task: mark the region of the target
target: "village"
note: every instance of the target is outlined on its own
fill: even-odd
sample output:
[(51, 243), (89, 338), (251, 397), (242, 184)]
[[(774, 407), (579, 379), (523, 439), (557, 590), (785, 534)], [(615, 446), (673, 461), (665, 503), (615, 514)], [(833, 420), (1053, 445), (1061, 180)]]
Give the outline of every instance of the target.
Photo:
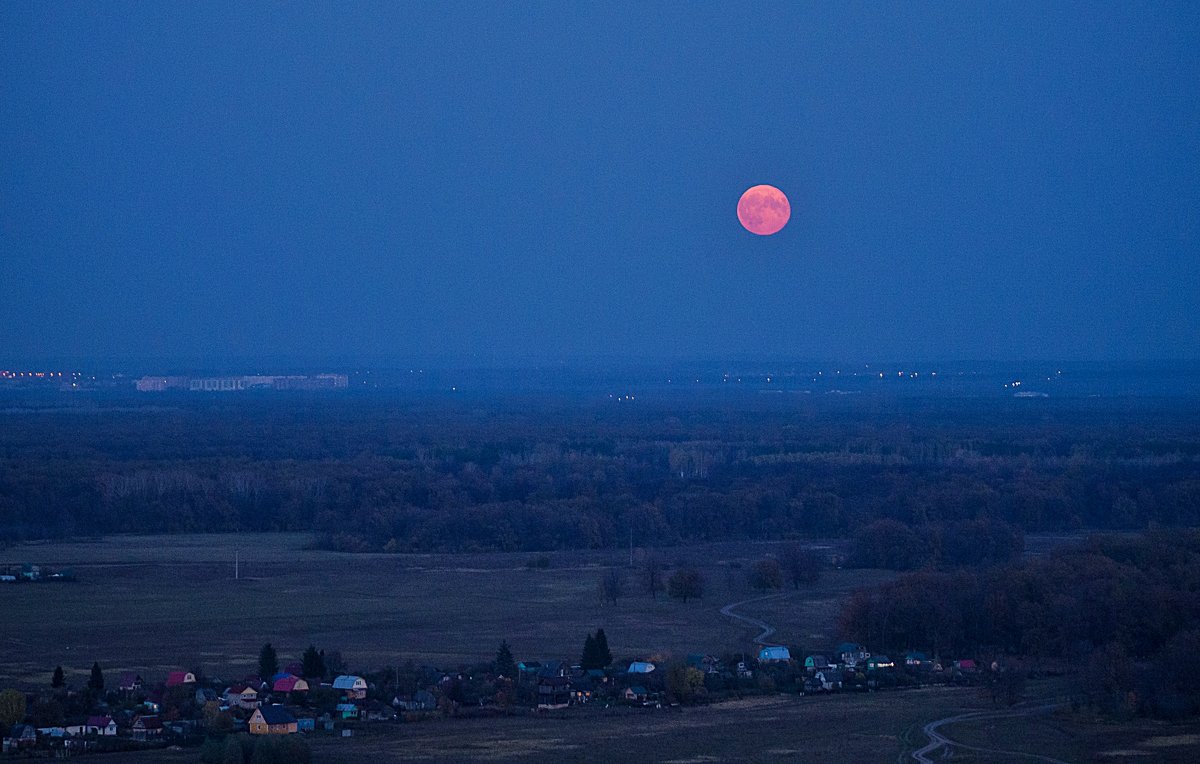
[(691, 653), (683, 661), (664, 655), (614, 661), (605, 632), (601, 629), (586, 637), (582, 660), (515, 660), (507, 643), (501, 644), (492, 663), (450, 671), (410, 664), (366, 674), (334, 673), (331, 669), (341, 668), (341, 656), (308, 647), (300, 661), (279, 668), (273, 646), (263, 645), (259, 668), (277, 670), (229, 681), (182, 669), (154, 678), (123, 670), (112, 685), (96, 663), (85, 688), (67, 686), (61, 666), (56, 669), (47, 691), (28, 693), (9, 688), (0, 693), (0, 723), (5, 724), (2, 753), (14, 756), (66, 756), (180, 746), (221, 748), (227, 738), (321, 735), (349, 738), (366, 725), (395, 725), (426, 720), (525, 714), (564, 714), (619, 707), (657, 712), (754, 694), (785, 693), (808, 697), (840, 692), (869, 692), (939, 684), (976, 684), (993, 681), (1003, 670), (996, 662), (983, 669), (972, 658), (944, 661), (913, 651), (894, 659), (853, 642), (841, 643), (822, 654), (794, 655), (787, 646), (765, 645), (755, 653), (718, 656)]

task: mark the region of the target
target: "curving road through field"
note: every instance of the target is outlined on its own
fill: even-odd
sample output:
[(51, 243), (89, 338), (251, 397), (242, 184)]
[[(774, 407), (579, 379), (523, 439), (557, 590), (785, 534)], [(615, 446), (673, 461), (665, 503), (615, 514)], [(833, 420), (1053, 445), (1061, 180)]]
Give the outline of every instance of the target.
[[(911, 760), (924, 764), (933, 764), (932, 754), (940, 749), (944, 749), (938, 758), (949, 758), (953, 756), (953, 748), (1008, 758), (1028, 759), (1056, 764), (1069, 764), (1061, 760), (1039, 754), (978, 747), (954, 741), (938, 730), (943, 726), (969, 720), (985, 720), (1016, 717), (1048, 712), (1064, 706), (1066, 702), (1059, 701), (1023, 708), (1019, 707), (995, 712), (971, 712), (927, 722), (921, 729), (930, 742), (912, 753)], [(768, 640), (777, 630), (764, 620), (734, 612), (738, 607), (785, 596), (786, 591), (730, 603), (719, 609), (722, 615), (759, 630), (752, 640), (756, 645), (775, 646)]]
[(933, 764), (933, 759), (929, 756), (939, 749), (946, 748), (940, 758), (949, 758), (953, 753), (952, 749), (956, 748), (1008, 758), (1018, 758), (1049, 762), (1053, 764), (1067, 764), (1067, 762), (1044, 755), (1015, 751), (1011, 751), (978, 747), (957, 742), (938, 731), (942, 726), (968, 720), (985, 720), (1023, 716), (1051, 711), (1066, 705), (1062, 701), (1018, 710), (1012, 710), (996, 712), (976, 712), (966, 713), (929, 722), (921, 729), (930, 742), (912, 753), (912, 759), (921, 764)]
[(773, 647), (776, 643), (766, 642), (767, 638), (775, 633), (776, 629), (763, 620), (744, 615), (734, 612), (734, 609), (744, 605), (785, 596), (786, 592), (756, 597), (725, 605), (719, 610), (722, 615), (738, 621), (761, 631), (751, 640), (756, 644)]

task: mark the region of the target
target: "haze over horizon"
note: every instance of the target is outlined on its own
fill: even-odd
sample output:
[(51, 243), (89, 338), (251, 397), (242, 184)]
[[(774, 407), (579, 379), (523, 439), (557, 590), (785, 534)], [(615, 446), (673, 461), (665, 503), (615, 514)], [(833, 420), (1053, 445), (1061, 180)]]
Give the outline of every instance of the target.
[[(242, 359), (477, 359), (484, 366), (600, 357), (622, 360), (721, 358), (1195, 360), (1200, 340), (1200, 8), (1190, 4), (941, 6), (898, 3), (857, 7), (788, 4), (737, 14), (726, 4), (603, 3), (590, 8), (552, 4), (173, 5), (0, 4), (0, 314), (0, 351), (7, 360), (94, 359), (233, 364)], [(777, 185), (792, 201), (792, 220), (767, 239), (743, 231), (734, 212), (740, 193), (759, 182)]]

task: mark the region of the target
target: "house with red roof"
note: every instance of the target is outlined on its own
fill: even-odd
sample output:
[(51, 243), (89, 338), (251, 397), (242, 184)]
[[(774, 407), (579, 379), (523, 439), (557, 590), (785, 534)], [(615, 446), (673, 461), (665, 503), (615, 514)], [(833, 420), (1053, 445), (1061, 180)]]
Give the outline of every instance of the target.
[(287, 693), (298, 692), (307, 692), (310, 688), (306, 680), (293, 675), (287, 675), (277, 678), (274, 682), (272, 688), (273, 692)]
[(149, 740), (156, 739), (162, 735), (163, 731), (163, 725), (161, 719), (157, 716), (136, 716), (131, 727), (131, 735), (136, 740)]
[(86, 721), (86, 733), (91, 735), (108, 736), (113, 736), (117, 735), (118, 729), (116, 722), (111, 716), (103, 715), (89, 716)]
[(182, 686), (186, 684), (193, 684), (197, 681), (194, 673), (186, 671), (175, 671), (169, 673), (166, 684), (167, 688)]

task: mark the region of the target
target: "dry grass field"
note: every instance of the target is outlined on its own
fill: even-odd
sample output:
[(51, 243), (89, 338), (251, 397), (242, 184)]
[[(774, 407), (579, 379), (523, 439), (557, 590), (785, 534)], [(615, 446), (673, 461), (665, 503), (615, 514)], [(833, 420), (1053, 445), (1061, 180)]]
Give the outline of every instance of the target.
[[(508, 639), (519, 657), (577, 657), (585, 632), (603, 625), (618, 656), (751, 650), (754, 631), (718, 614), (721, 605), (758, 596), (745, 582), (745, 565), (769, 551), (771, 545), (731, 544), (664, 550), (666, 559), (699, 566), (709, 587), (704, 599), (684, 604), (643, 594), (630, 574), (627, 594), (614, 606), (601, 604), (595, 586), (606, 567), (628, 562), (628, 552), (554, 552), (549, 569), (527, 569), (528, 555), (355, 555), (303, 550), (305, 536), (280, 534), (130, 537), (24, 545), (0, 551), (0, 567), (27, 562), (76, 569), (78, 583), (0, 585), (0, 685), (44, 686), (54, 665), (61, 663), (77, 686), (94, 660), (107, 670), (136, 669), (153, 681), (175, 667), (200, 667), (210, 675), (238, 675), (253, 670), (260, 644), (270, 640), (288, 662), (310, 643), (340, 651), (357, 671), (410, 661), (445, 665), (488, 660), (500, 639)], [(593, 761), (702, 762), (813, 761), (897, 762), (927, 742), (920, 729), (928, 721), (989, 707), (976, 689), (932, 689), (826, 697), (768, 696), (680, 710), (586, 708), (551, 718), (527, 716), (365, 725), (351, 739), (312, 737), (315, 762)], [(941, 732), (980, 750), (1034, 753), (1063, 761), (1200, 761), (1200, 725), (1173, 725), (1144, 721), (1118, 724), (1065, 712), (1044, 715), (972, 720), (944, 726)], [(833, 641), (838, 604), (852, 589), (889, 578), (888, 571), (831, 570), (817, 584), (746, 605), (741, 612), (776, 625), (778, 642), (819, 647)], [(195, 750), (109, 756), (111, 763), (195, 762)], [(955, 747), (954, 761), (1011, 762), (1013, 756)], [(1055, 683), (1032, 682), (1028, 694), (1049, 697), (1063, 692)], [(234, 555), (241, 559), (241, 579), (233, 580)]]
[[(1117, 721), (1087, 714), (1063, 711), (1059, 713), (970, 721), (948, 725), (940, 730), (955, 741), (971, 748), (957, 747), (953, 748), (953, 761), (988, 764), (1010, 761), (1036, 761), (1040, 755), (1068, 762), (1109, 762), (1113, 764), (1192, 764), (1200, 759), (1200, 721), (1169, 723), (1144, 719)], [(1006, 756), (997, 751), (1012, 752)], [(1036, 682), (1029, 689), (1036, 690)]]
[[(608, 565), (628, 564), (628, 552), (553, 552), (549, 569), (527, 569), (528, 554), (428, 555), (345, 554), (303, 550), (304, 535), (227, 535), (124, 537), (24, 545), (0, 551), (0, 566), (25, 562), (75, 568), (79, 582), (0, 586), (0, 684), (42, 685), (58, 663), (81, 684), (94, 660), (107, 670), (136, 669), (152, 680), (174, 667), (201, 667), (210, 676), (240, 675), (255, 667), (259, 646), (272, 641), (284, 662), (297, 658), (309, 643), (341, 652), (354, 670), (367, 671), (408, 661), (444, 666), (490, 659), (501, 638), (509, 640), (518, 658), (577, 658), (586, 632), (603, 626), (618, 657), (750, 650), (753, 631), (718, 614), (723, 604), (757, 595), (747, 586), (743, 565), (767, 552), (769, 545), (733, 544), (665, 550), (666, 558), (700, 566), (708, 582), (705, 598), (684, 604), (661, 597), (651, 601), (628, 571), (627, 593), (615, 606), (601, 603), (596, 585)], [(777, 626), (779, 642), (823, 647), (835, 639), (834, 626), (839, 601), (854, 588), (891, 577), (884, 571), (832, 570), (818, 584), (754, 605), (751, 613)], [(240, 580), (234, 580), (234, 556), (240, 557)]]
[[(712, 764), (746, 762), (855, 762), (889, 764), (911, 761), (911, 752), (926, 743), (920, 727), (933, 719), (990, 708), (980, 691), (972, 688), (928, 688), (923, 690), (804, 698), (791, 695), (753, 697), (705, 707), (666, 710), (636, 709), (582, 709), (554, 717), (521, 716), (486, 719), (435, 719), (413, 724), (377, 724), (360, 727), (352, 738), (309, 736), (314, 761), (341, 764), (364, 761), (442, 764), (465, 761), (565, 764), (606, 761)], [(955, 724), (942, 731), (977, 748), (999, 749), (1008, 753), (990, 753), (955, 747), (951, 760), (983, 764), (1053, 759), (1069, 762), (1194, 762), (1200, 752), (1200, 724), (1174, 725), (1144, 721), (1115, 724), (1066, 712)], [(106, 757), (112, 764), (195, 762), (196, 752), (183, 750)], [(1031, 694), (1056, 693), (1057, 687), (1035, 682), (1028, 687)]]
[[(349, 741), (321, 737), (313, 741), (314, 760), (341, 764), (370, 759), (379, 762), (521, 761), (530, 763), (615, 761), (684, 764), (797, 761), (810, 762), (908, 762), (912, 751), (926, 744), (920, 729), (927, 721), (967, 711), (990, 708), (978, 690), (965, 688), (931, 688), (926, 690), (817, 697), (778, 696), (754, 697), (707, 707), (606, 715), (582, 713), (560, 719), (485, 720), (434, 722), (386, 730), (377, 728)], [(1114, 724), (1066, 712), (950, 726), (950, 737), (996, 753), (952, 748), (952, 760), (992, 764), (1051, 757), (1065, 762), (1112, 761), (1190, 763), (1200, 758), (1200, 724), (1174, 725), (1142, 721)], [(1028, 688), (1034, 693), (1050, 690), (1035, 683)], [(1014, 756), (1011, 751), (1035, 756)]]

